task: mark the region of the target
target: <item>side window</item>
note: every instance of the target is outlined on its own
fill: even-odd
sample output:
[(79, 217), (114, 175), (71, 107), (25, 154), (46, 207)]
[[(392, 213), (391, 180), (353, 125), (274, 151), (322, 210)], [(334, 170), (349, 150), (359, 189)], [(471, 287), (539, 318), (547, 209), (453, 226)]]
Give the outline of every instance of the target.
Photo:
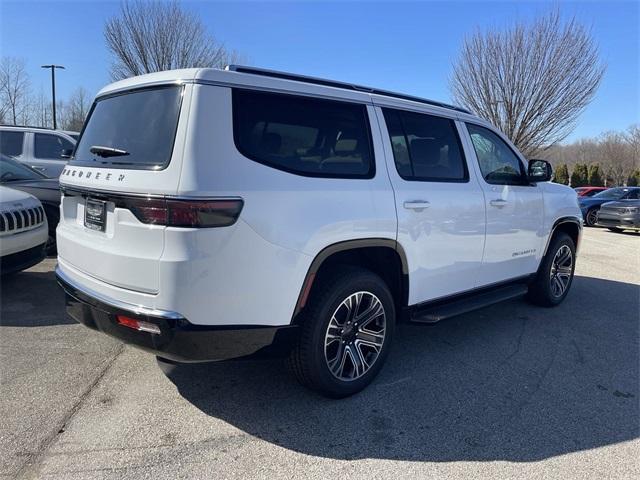
[(320, 177), (373, 178), (375, 167), (366, 108), (362, 105), (289, 95), (233, 89), (233, 123), (236, 148), (245, 156), (260, 163), (295, 174)]
[(469, 132), (476, 154), (481, 172), (487, 183), (494, 184), (520, 185), (524, 183), (525, 173), (522, 164), (519, 159), (507, 144), (497, 135), (489, 129), (472, 124), (467, 124), (467, 128)]
[(16, 131), (0, 130), (0, 153), (7, 156), (16, 157), (21, 155), (23, 151), (24, 132)]
[(425, 114), (384, 108), (383, 111), (392, 146), (396, 168), (400, 176), (407, 180), (450, 182), (466, 182), (468, 178), (468, 172), (454, 121), (449, 119)]
[(62, 150), (73, 150), (74, 146), (71, 142), (64, 138), (57, 135), (39, 133), (35, 133), (35, 151), (34, 153), (36, 158), (49, 159), (62, 159)]
[(632, 189), (634, 190), (630, 190), (624, 197), (626, 199), (639, 199), (640, 197), (640, 189)]

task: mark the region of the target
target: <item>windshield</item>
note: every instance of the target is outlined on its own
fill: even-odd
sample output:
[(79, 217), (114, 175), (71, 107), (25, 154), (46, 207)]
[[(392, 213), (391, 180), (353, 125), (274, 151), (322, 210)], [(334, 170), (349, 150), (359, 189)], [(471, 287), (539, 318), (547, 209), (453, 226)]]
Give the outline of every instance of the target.
[(593, 198), (608, 199), (617, 199), (621, 197), (625, 192), (625, 190), (621, 188), (613, 188), (600, 192), (593, 196)]
[(77, 147), (71, 164), (99, 167), (161, 170), (167, 166), (171, 157), (181, 104), (183, 87), (179, 86), (172, 86), (150, 89), (144, 89), (99, 99), (95, 102)]
[(0, 183), (15, 181), (34, 180), (40, 180), (46, 177), (33, 169), (3, 155), (0, 159)]

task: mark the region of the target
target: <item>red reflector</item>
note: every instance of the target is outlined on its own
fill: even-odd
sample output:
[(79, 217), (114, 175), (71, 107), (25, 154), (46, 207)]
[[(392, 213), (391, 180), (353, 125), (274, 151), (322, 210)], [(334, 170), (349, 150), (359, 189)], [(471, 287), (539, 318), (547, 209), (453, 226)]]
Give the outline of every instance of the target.
[(124, 316), (122, 316), (118, 315), (117, 317), (118, 323), (124, 326), (137, 330), (139, 325), (138, 321), (134, 319)]
[(161, 334), (160, 328), (156, 325), (152, 323), (138, 320), (128, 317), (120, 315), (116, 316), (118, 324), (136, 330), (141, 331), (145, 331), (150, 333)]
[(315, 278), (315, 273), (311, 273), (308, 278), (299, 301), (298, 306), (299, 308), (303, 308), (306, 304), (311, 288)]

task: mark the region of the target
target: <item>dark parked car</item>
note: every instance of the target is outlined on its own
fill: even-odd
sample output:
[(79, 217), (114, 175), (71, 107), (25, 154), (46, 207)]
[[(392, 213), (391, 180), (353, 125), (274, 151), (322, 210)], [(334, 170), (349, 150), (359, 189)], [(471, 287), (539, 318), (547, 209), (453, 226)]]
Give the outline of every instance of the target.
[(49, 233), (46, 250), (49, 255), (56, 253), (56, 227), (59, 221), (60, 192), (58, 179), (51, 179), (36, 170), (5, 155), (0, 155), (0, 185), (23, 191), (35, 196), (40, 200), (45, 211), (48, 223)]
[(583, 186), (585, 187), (577, 187), (574, 189), (579, 197), (590, 197), (595, 195), (603, 191), (607, 190), (607, 187), (606, 187)]
[(598, 225), (606, 227), (610, 230), (616, 232), (620, 232), (624, 230), (640, 230), (640, 200), (636, 199), (626, 199), (618, 201), (608, 202), (602, 205), (598, 213), (597, 220)]
[(617, 187), (615, 188), (611, 188), (597, 194), (592, 197), (579, 197), (578, 199), (580, 208), (582, 212), (585, 223), (588, 226), (595, 226), (597, 219), (597, 215), (599, 210), (604, 203), (627, 199), (638, 199), (640, 196), (640, 187)]

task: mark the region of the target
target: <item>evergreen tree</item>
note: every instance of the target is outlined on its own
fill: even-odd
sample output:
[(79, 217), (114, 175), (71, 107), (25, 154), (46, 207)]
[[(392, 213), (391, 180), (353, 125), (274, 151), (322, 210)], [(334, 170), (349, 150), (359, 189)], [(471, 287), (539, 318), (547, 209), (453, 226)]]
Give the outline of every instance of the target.
[(560, 164), (556, 170), (554, 175), (554, 179), (555, 183), (557, 183), (567, 185), (569, 184), (569, 175), (568, 168), (566, 164)]
[(634, 170), (628, 178), (627, 181), (627, 186), (636, 186), (640, 185), (640, 170)]
[(583, 164), (576, 164), (571, 175), (571, 187), (575, 188), (577, 187), (586, 186), (588, 183), (588, 170), (587, 165)]
[(600, 168), (598, 164), (594, 164), (589, 166), (588, 173), (588, 184), (591, 186), (604, 186), (604, 181), (602, 177), (600, 172)]

